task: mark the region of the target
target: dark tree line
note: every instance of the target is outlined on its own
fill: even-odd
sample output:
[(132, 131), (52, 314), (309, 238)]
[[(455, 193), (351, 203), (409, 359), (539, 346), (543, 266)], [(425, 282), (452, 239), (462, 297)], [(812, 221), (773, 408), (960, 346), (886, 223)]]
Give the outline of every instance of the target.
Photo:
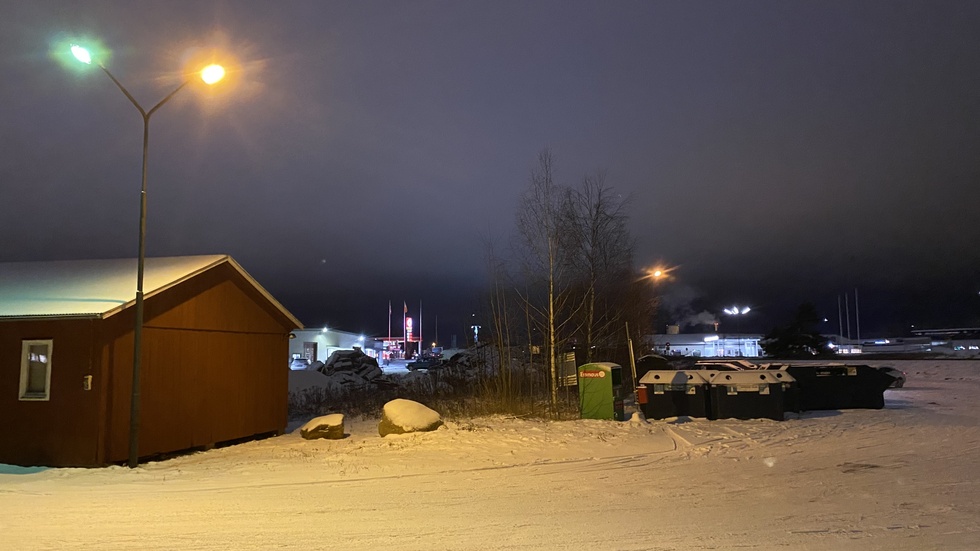
[(813, 304), (808, 302), (800, 304), (792, 321), (786, 325), (773, 328), (760, 342), (766, 356), (781, 358), (807, 358), (827, 353), (828, 338), (821, 335), (819, 331), (819, 327), (822, 320)]

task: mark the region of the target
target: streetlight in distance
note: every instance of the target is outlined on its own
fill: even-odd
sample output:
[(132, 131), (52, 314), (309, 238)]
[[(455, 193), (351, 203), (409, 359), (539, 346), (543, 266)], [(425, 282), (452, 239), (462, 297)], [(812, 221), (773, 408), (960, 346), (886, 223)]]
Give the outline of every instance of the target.
[[(138, 464), (138, 447), (140, 423), (140, 376), (143, 320), (143, 287), (145, 255), (146, 205), (148, 143), (148, 129), (151, 116), (186, 86), (190, 83), (190, 79), (186, 80), (149, 110), (143, 108), (140, 104), (115, 76), (98, 60), (94, 58), (88, 49), (78, 44), (72, 44), (69, 51), (79, 62), (90, 65), (94, 62), (112, 81), (140, 113), (143, 121), (142, 163), (137, 280), (135, 312), (133, 372), (130, 417), (130, 428), (128, 466), (134, 469)], [(225, 76), (225, 69), (219, 65), (213, 64), (202, 69), (199, 74), (201, 79), (208, 85), (212, 85), (220, 81)]]
[(656, 283), (667, 280), (672, 279), (671, 273), (677, 268), (676, 266), (670, 267), (659, 265), (647, 268), (643, 271), (643, 276), (639, 279), (645, 279)]
[(739, 318), (744, 315), (749, 313), (752, 309), (749, 307), (744, 307), (732, 306), (734, 307), (722, 309), (724, 313), (735, 318), (737, 339), (738, 341), (738, 355), (743, 356), (742, 345), (742, 340), (739, 328)]
[(651, 304), (653, 310), (651, 316), (654, 328), (659, 327), (660, 299), (657, 286), (662, 282), (672, 279), (671, 273), (676, 267), (668, 267), (661, 265), (645, 268), (639, 280), (646, 280), (652, 282), (652, 289)]

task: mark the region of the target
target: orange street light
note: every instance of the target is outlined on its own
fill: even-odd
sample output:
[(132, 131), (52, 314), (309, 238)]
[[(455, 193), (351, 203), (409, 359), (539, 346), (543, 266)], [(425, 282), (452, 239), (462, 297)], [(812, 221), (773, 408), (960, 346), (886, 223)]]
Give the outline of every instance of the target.
[(671, 273), (678, 267), (667, 267), (659, 265), (645, 269), (645, 275), (640, 279), (645, 279), (653, 281), (654, 283), (671, 278)]
[(223, 79), (225, 75), (225, 69), (220, 65), (214, 63), (203, 68), (200, 73), (202, 79), (207, 85), (212, 85)]

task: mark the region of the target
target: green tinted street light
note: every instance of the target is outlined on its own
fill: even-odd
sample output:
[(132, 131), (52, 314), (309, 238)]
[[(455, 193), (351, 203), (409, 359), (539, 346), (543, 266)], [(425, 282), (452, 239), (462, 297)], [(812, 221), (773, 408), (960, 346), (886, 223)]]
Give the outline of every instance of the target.
[(86, 64), (91, 64), (92, 60), (90, 52), (85, 48), (76, 44), (72, 44), (70, 48), (72, 55), (79, 61)]
[[(140, 376), (143, 320), (143, 287), (145, 256), (146, 204), (148, 144), (148, 132), (150, 117), (191, 81), (186, 80), (149, 110), (144, 109), (115, 76), (97, 59), (93, 59), (91, 52), (87, 48), (73, 43), (70, 47), (71, 54), (79, 61), (86, 64), (96, 63), (138, 110), (143, 120), (143, 144), (138, 256), (137, 284), (135, 308), (133, 375), (131, 394), (130, 426), (128, 466), (134, 469), (138, 464), (138, 447), (140, 423)], [(225, 70), (219, 65), (209, 65), (200, 72), (201, 79), (210, 86), (224, 78)]]

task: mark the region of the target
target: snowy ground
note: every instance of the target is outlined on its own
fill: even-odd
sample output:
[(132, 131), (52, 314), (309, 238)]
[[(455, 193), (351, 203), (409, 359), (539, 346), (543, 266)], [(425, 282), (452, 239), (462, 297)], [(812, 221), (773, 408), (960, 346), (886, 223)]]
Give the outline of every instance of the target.
[(980, 406), (980, 361), (883, 362), (908, 371), (907, 388), (887, 391), (887, 409), (816, 412), (786, 420), (623, 423), (581, 420), (554, 423), (490, 417), (452, 423), (434, 433), (378, 437), (376, 420), (355, 420), (341, 441), (304, 441), (297, 433), (144, 465), (137, 469), (23, 469), (0, 466), (0, 544), (3, 550), (40, 549), (204, 549), (320, 549), (369, 550), (508, 549), (631, 550), (742, 549), (869, 550), (980, 549)]

